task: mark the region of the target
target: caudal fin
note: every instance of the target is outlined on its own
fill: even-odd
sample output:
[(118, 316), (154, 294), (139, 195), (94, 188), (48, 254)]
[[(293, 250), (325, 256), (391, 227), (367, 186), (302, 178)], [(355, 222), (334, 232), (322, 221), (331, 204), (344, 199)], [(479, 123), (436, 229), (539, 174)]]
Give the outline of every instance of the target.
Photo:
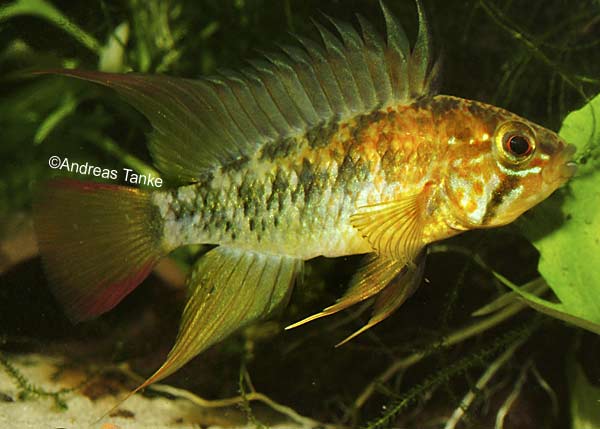
[(48, 182), (39, 192), (34, 202), (34, 222), (41, 255), (49, 281), (55, 295), (72, 321), (79, 321), (95, 317), (113, 308), (145, 278), (164, 253), (160, 245), (160, 218), (157, 209), (151, 202), (149, 192), (123, 186), (81, 182), (76, 180), (60, 179)]

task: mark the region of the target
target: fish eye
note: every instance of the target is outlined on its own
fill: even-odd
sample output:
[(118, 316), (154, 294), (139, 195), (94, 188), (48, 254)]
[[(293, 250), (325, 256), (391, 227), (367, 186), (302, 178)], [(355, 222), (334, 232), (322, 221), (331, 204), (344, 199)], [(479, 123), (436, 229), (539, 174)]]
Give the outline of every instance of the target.
[(504, 139), (506, 140), (505, 147), (506, 145), (506, 150), (516, 157), (525, 157), (529, 155), (532, 151), (533, 147), (528, 137), (523, 135), (509, 135)]
[(528, 161), (532, 156), (536, 147), (536, 143), (533, 130), (529, 126), (522, 122), (510, 121), (499, 126), (495, 134), (496, 150), (502, 162), (509, 166), (518, 166)]

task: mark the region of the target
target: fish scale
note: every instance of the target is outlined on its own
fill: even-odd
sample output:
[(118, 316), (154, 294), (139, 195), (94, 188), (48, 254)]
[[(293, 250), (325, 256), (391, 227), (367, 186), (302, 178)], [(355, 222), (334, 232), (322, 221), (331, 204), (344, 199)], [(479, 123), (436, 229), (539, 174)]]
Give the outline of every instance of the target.
[[(357, 178), (352, 180), (347, 176), (348, 168), (332, 168), (332, 164), (347, 165), (349, 156), (338, 159), (328, 159), (321, 163), (310, 163), (299, 160), (297, 165), (285, 168), (275, 166), (259, 175), (245, 168), (223, 172), (207, 181), (166, 192), (156, 192), (153, 198), (156, 205), (160, 207), (167, 206), (161, 211), (165, 221), (163, 236), (169, 240), (168, 247), (174, 248), (186, 244), (205, 243), (227, 245), (289, 255), (305, 259), (333, 251), (324, 247), (323, 242), (330, 243), (337, 248), (346, 235), (356, 240), (357, 233), (348, 223), (358, 192), (363, 188)], [(348, 224), (345, 232), (339, 227), (342, 222)], [(352, 163), (352, 171), (356, 172), (360, 165)], [(370, 175), (365, 174), (363, 180), (368, 180)]]
[[(167, 247), (174, 248), (184, 245), (202, 243), (232, 246), (308, 259), (321, 255), (333, 257), (342, 255), (369, 252), (369, 247), (357, 230), (351, 226), (349, 219), (359, 205), (381, 201), (394, 186), (405, 191), (413, 184), (418, 185), (429, 179), (421, 169), (409, 167), (416, 161), (428, 166), (439, 151), (421, 151), (421, 159), (416, 159), (418, 143), (407, 126), (423, 115), (424, 110), (420, 108), (408, 108), (399, 117), (394, 111), (378, 112), (308, 134), (290, 143), (289, 139), (281, 142), (282, 149), (273, 144), (269, 147), (270, 155), (257, 154), (256, 158), (228, 168), (223, 168), (198, 183), (163, 193), (157, 192), (153, 200), (162, 210), (165, 223), (163, 236), (168, 239)], [(392, 135), (396, 144), (374, 142), (373, 135)], [(419, 140), (431, 142), (431, 136), (422, 133)], [(400, 142), (401, 132), (407, 137)], [(399, 176), (386, 180), (390, 174)]]

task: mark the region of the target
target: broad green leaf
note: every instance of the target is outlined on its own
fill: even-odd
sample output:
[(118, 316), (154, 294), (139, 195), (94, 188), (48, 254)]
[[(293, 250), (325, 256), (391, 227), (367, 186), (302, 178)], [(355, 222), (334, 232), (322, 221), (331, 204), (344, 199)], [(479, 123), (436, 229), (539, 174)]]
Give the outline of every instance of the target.
[(561, 137), (578, 147), (579, 171), (566, 187), (536, 209), (523, 224), (524, 232), (540, 252), (539, 271), (560, 301), (555, 303), (521, 292), (528, 303), (538, 310), (596, 333), (600, 334), (600, 255), (600, 94), (581, 109), (570, 113), (564, 121), (560, 133)]
[(569, 381), (571, 418), (571, 429), (596, 429), (600, 427), (600, 387), (595, 386), (590, 383), (581, 367), (576, 361), (573, 355), (568, 359), (567, 368), (567, 378)]

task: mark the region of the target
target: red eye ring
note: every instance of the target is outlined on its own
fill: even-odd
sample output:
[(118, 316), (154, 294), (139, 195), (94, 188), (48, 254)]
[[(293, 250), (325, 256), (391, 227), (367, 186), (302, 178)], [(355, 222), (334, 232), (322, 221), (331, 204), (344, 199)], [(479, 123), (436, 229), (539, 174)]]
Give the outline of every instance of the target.
[(511, 155), (517, 158), (524, 158), (530, 155), (533, 150), (533, 146), (529, 137), (525, 136), (521, 134), (515, 134), (507, 136), (505, 140), (505, 150)]

